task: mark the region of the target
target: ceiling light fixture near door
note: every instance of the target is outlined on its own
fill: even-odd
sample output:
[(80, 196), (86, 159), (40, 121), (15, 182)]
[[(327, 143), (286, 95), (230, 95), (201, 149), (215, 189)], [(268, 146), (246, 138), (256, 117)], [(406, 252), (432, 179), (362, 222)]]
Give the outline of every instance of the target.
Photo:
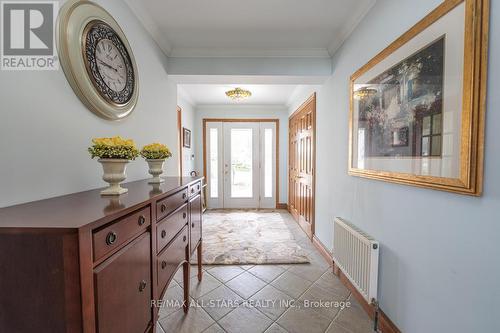
[(234, 100), (241, 100), (249, 97), (253, 95), (252, 94), (249, 90), (245, 90), (237, 87), (237, 88), (228, 91), (227, 90), (225, 94), (230, 98)]

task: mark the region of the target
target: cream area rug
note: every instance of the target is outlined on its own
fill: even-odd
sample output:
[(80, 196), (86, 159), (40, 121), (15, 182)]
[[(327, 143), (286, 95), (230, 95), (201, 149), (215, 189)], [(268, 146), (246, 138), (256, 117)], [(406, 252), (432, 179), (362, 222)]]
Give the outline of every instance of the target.
[[(243, 211), (211, 210), (204, 213), (202, 226), (203, 230), (203, 264), (283, 264), (308, 263), (309, 260), (305, 252), (298, 244), (289, 230), (281, 213), (275, 211), (247, 210)], [(190, 262), (195, 263), (196, 257)]]

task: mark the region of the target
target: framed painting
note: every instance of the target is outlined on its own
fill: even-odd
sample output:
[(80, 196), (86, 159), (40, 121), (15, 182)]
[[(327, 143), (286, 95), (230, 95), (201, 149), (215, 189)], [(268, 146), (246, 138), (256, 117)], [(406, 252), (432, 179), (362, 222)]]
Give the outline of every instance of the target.
[(191, 131), (188, 129), (183, 127), (183, 147), (188, 148), (192, 147), (191, 146)]
[(369, 178), (472, 195), (481, 195), (482, 189), (485, 102), (486, 86), (489, 0), (445, 0), (442, 4), (352, 75), (350, 82), (349, 174)]

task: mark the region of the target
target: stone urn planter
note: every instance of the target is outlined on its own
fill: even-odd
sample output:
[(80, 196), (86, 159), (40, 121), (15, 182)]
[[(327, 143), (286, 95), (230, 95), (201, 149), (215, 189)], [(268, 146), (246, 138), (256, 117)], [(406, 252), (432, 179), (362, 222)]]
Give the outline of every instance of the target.
[(149, 173), (154, 177), (150, 179), (148, 183), (151, 184), (159, 184), (165, 181), (163, 180), (165, 179), (161, 179), (160, 176), (163, 172), (163, 165), (165, 161), (165, 159), (146, 159), (147, 162), (149, 167)]
[(110, 159), (102, 158), (97, 161), (102, 164), (103, 169), (104, 173), (102, 177), (105, 182), (109, 183), (110, 186), (102, 191), (101, 190), (101, 195), (120, 195), (125, 193), (129, 190), (127, 188), (123, 188), (119, 185), (126, 179), (126, 173), (125, 173), (127, 165), (130, 161), (126, 159)]

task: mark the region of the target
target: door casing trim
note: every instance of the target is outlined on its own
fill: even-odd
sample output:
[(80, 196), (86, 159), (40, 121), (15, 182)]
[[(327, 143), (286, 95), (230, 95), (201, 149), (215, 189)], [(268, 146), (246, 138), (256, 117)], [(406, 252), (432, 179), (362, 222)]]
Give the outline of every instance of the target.
[(202, 124), (203, 134), (203, 172), (206, 182), (208, 182), (207, 173), (206, 140), (206, 126), (208, 122), (260, 122), (271, 122), (275, 123), (276, 129), (276, 177), (275, 181), (276, 203), (276, 207), (280, 206), (279, 205), (279, 164), (279, 137), (280, 133), (279, 126), (279, 119), (275, 119), (269, 118), (270, 119), (260, 118), (256, 119), (248, 118), (243, 119), (231, 118), (202, 118), (203, 126)]

